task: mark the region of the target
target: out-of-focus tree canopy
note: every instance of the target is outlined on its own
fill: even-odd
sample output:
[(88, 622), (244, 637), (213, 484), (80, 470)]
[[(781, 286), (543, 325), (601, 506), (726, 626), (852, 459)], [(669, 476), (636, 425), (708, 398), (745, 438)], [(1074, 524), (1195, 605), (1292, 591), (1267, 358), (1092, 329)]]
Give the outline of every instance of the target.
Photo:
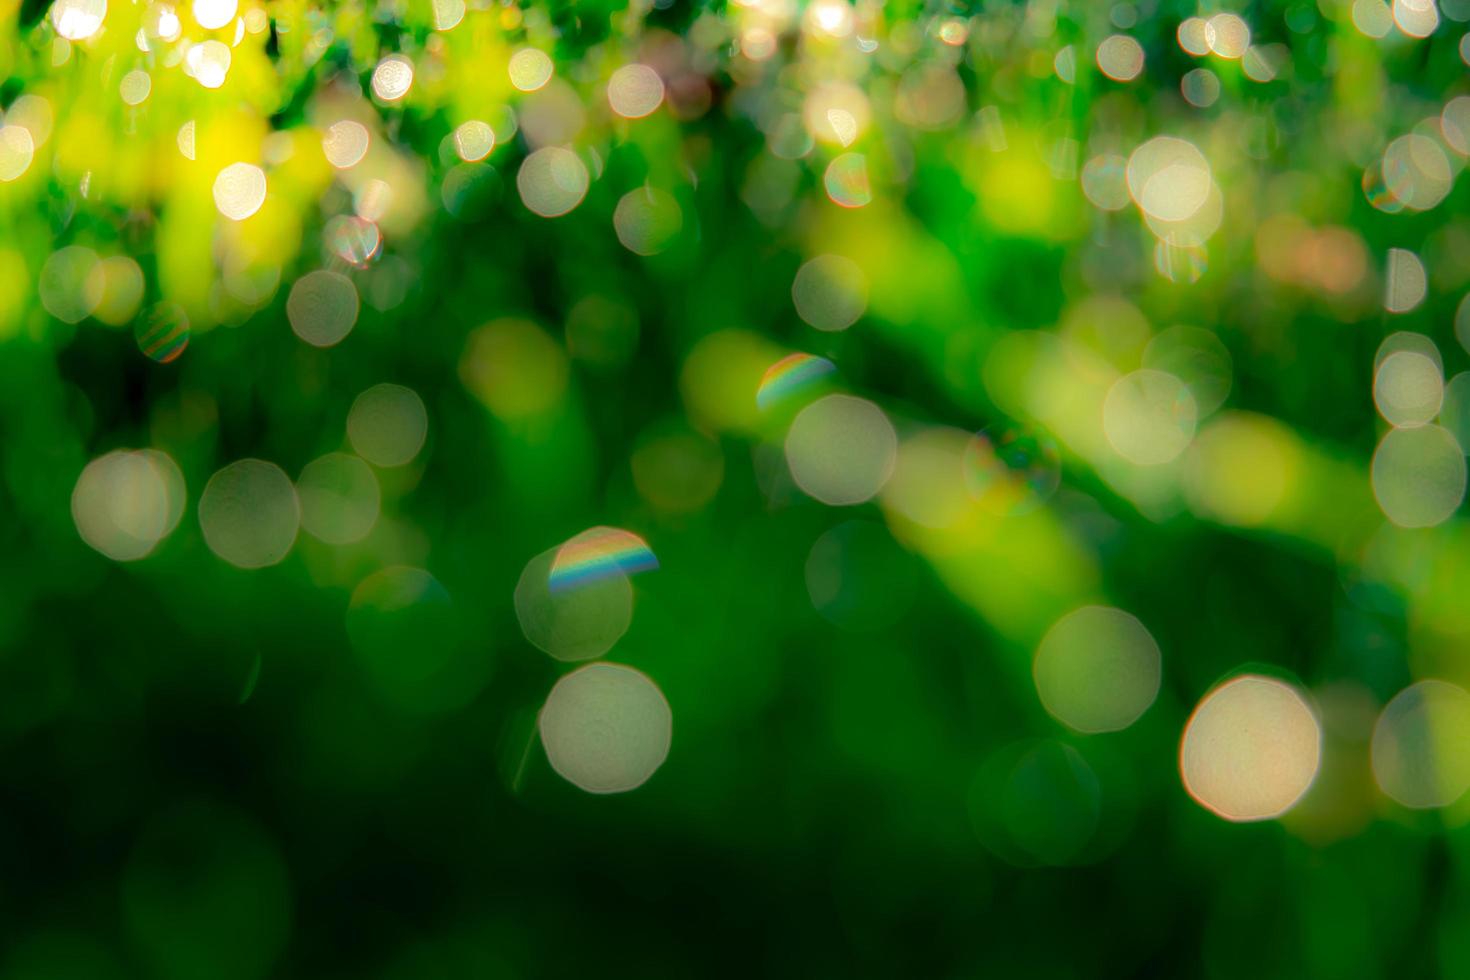
[(640, 976), (1375, 977), (1470, 976), (1470, 524), (1462, 514), (1470, 433), (1469, 0), (929, 4), (836, 0), (605, 3), (0, 0), (0, 977), (33, 980)]

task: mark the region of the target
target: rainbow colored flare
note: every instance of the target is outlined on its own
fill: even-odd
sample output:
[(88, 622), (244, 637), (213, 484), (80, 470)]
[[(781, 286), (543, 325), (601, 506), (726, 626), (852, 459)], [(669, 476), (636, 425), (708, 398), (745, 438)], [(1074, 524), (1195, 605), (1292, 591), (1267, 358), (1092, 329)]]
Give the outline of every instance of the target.
[(188, 319), (182, 308), (170, 303), (163, 303), (150, 312), (146, 317), (140, 320), (135, 330), (135, 339), (143, 354), (156, 362), (166, 364), (176, 359), (187, 347), (190, 337), (190, 328)]
[(657, 558), (644, 540), (631, 532), (618, 528), (599, 526), (577, 535), (562, 545), (553, 561), (549, 576), (549, 589), (553, 592), (560, 592), (619, 574), (626, 575), (657, 569), (659, 565)]
[(789, 355), (772, 365), (766, 372), (757, 391), (756, 400), (758, 409), (765, 410), (796, 393), (815, 385), (823, 379), (835, 373), (835, 367), (831, 361), (815, 355), (798, 352)]

